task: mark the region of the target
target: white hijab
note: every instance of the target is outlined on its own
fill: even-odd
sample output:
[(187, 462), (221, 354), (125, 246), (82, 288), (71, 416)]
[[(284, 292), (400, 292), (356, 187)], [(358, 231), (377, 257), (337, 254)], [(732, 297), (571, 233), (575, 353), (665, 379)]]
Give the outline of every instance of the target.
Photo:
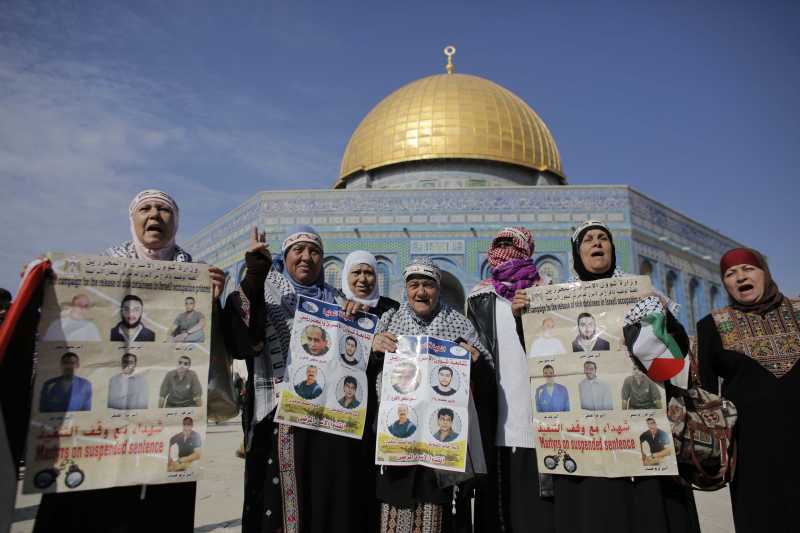
[[(374, 255), (369, 252), (362, 250), (358, 250), (349, 254), (345, 260), (342, 274), (341, 285), (342, 291), (348, 299), (356, 301), (367, 305), (371, 307), (376, 307), (378, 303), (380, 295), (377, 277), (377, 261)], [(366, 298), (361, 298), (356, 296), (349, 285), (349, 273), (361, 264), (365, 264), (370, 266), (375, 273), (376, 277), (375, 285), (370, 295)]]
[[(142, 191), (133, 199), (129, 206), (130, 230), (131, 228), (132, 241), (139, 259), (158, 260), (172, 260), (176, 253), (175, 237), (177, 233), (179, 220), (179, 210), (177, 204), (172, 197), (162, 191), (151, 189)], [(134, 224), (134, 214), (139, 205), (147, 200), (155, 200), (163, 203), (169, 206), (173, 210), (174, 229), (174, 233), (166, 245), (160, 249), (149, 248), (139, 239)]]

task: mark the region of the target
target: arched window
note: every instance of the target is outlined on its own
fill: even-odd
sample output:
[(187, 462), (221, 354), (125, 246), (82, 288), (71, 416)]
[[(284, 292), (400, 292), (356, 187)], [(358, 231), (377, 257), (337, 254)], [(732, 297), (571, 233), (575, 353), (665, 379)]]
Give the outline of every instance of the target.
[(673, 271), (669, 271), (666, 276), (666, 280), (665, 291), (667, 296), (674, 301), (678, 301), (677, 298), (677, 286), (678, 278), (677, 274)]
[(689, 284), (689, 307), (688, 311), (689, 313), (689, 324), (692, 329), (700, 317), (700, 285), (697, 279), (692, 279)]
[(385, 261), (379, 260), (377, 263), (377, 280), (376, 282), (381, 295), (385, 296), (389, 295), (390, 288), (391, 268)]
[(720, 289), (715, 285), (711, 285), (709, 292), (709, 298), (712, 309), (718, 309), (724, 306), (720, 297)]
[(550, 279), (550, 282), (554, 284), (561, 283), (563, 269), (561, 263), (555, 257), (549, 256), (544, 256), (536, 261), (537, 268), (540, 274)]
[(639, 269), (639, 275), (646, 275), (650, 277), (651, 283), (655, 284), (655, 279), (654, 281), (653, 276), (654, 270), (653, 265), (649, 259), (641, 258)]
[(327, 258), (324, 263), (324, 272), (325, 282), (334, 287), (340, 287), (340, 282), (342, 270), (342, 264), (340, 260), (336, 258)]
[(487, 258), (482, 263), (480, 271), (481, 275), (481, 279), (486, 279), (490, 277), (491, 275), (491, 266)]

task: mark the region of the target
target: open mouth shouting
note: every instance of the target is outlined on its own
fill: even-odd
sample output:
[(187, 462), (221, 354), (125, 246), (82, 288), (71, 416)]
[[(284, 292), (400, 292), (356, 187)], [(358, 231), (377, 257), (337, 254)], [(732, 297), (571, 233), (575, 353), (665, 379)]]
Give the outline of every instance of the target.
[(746, 282), (737, 286), (737, 292), (743, 299), (747, 299), (753, 296), (755, 288), (754, 285), (748, 282)]

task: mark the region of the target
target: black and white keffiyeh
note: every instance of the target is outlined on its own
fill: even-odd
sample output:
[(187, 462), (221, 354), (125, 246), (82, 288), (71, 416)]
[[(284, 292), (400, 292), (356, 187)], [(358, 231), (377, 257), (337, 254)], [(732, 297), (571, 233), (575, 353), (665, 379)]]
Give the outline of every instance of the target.
[(486, 359), (493, 367), (493, 361), (485, 348), (480, 342), (478, 335), (471, 322), (463, 315), (445, 303), (440, 302), (438, 310), (430, 320), (426, 321), (416, 315), (407, 302), (403, 302), (397, 310), (391, 309), (384, 313), (376, 329), (376, 334), (387, 331), (397, 335), (428, 335), (452, 341), (461, 337), (480, 351), (481, 357)]

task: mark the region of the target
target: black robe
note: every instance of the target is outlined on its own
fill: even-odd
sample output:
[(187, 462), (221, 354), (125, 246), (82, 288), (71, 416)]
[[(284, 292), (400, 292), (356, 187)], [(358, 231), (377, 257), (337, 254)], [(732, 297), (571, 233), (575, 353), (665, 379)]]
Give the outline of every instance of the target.
[[(800, 497), (798, 482), (800, 478), (800, 463), (795, 459), (794, 446), (800, 433), (800, 412), (797, 408), (800, 403), (800, 365), (796, 364), (786, 373), (780, 379), (748, 355), (724, 348), (713, 318), (710, 314), (698, 323), (698, 353), (700, 376), (704, 388), (712, 392), (718, 391), (718, 378), (722, 378), (722, 395), (736, 405), (738, 417), (734, 432), (737, 445), (737, 461), (734, 477), (730, 488), (736, 533), (797, 531), (794, 515), (794, 506)], [(796, 353), (800, 353), (800, 331), (793, 332)]]
[[(230, 353), (247, 361), (248, 373), (247, 396), (243, 413), (246, 439), (245, 478), (245, 493), (242, 526), (243, 533), (259, 533), (275, 531), (284, 526), (284, 519), (291, 518), (301, 532), (332, 532), (353, 533), (377, 531), (379, 515), (375, 495), (375, 436), (368, 421), (362, 440), (348, 438), (308, 429), (280, 425), (274, 422), (274, 411), (258, 424), (253, 425), (254, 401), (251, 393), (254, 389), (253, 358), (259, 356), (252, 347), (263, 341), (265, 320), (262, 282), (247, 274), (242, 286), (250, 302), (250, 328), (241, 319), (241, 298), (236, 292), (229, 295), (225, 308), (226, 339)], [(367, 367), (368, 387), (368, 420), (377, 415), (377, 397), (375, 393), (375, 380), (382, 366), (371, 359)], [(389, 309), (399, 307), (398, 303), (388, 298), (381, 297), (377, 306), (368, 311), (379, 316)], [(286, 467), (287, 461), (292, 466), (281, 472), (281, 461)]]

